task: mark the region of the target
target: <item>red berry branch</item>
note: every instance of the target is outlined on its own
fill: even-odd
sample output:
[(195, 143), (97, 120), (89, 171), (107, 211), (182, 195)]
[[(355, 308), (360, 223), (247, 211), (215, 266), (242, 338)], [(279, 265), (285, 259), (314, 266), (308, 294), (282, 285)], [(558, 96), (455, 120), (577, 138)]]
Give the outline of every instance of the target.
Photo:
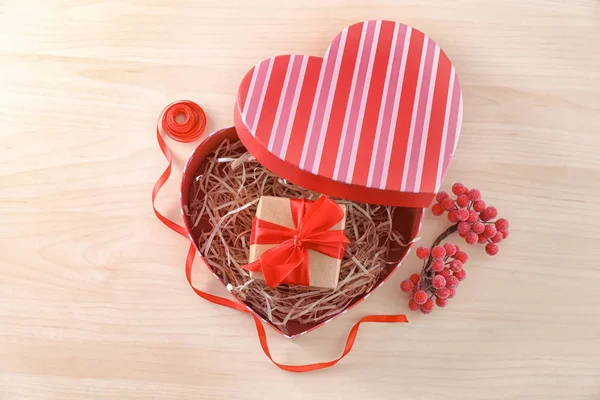
[(458, 284), (466, 278), (466, 272), (464, 266), (468, 260), (468, 254), (452, 243), (441, 244), (447, 237), (456, 232), (470, 245), (478, 244), (485, 244), (485, 250), (488, 255), (492, 256), (497, 254), (499, 249), (498, 244), (508, 236), (509, 222), (503, 218), (493, 221), (498, 215), (496, 207), (488, 206), (481, 198), (481, 192), (477, 189), (467, 189), (462, 183), (455, 183), (452, 187), (452, 193), (457, 197), (453, 198), (446, 192), (439, 192), (436, 196), (436, 202), (432, 207), (432, 214), (440, 216), (447, 212), (447, 218), (453, 224), (437, 237), (431, 248), (420, 246), (416, 251), (417, 257), (423, 260), (423, 266), (420, 274), (412, 274), (409, 279), (402, 281), (400, 287), (403, 292), (413, 294), (408, 304), (409, 308), (414, 311), (419, 310), (424, 313), (430, 313), (436, 304), (439, 307), (445, 307), (450, 299), (454, 297)]

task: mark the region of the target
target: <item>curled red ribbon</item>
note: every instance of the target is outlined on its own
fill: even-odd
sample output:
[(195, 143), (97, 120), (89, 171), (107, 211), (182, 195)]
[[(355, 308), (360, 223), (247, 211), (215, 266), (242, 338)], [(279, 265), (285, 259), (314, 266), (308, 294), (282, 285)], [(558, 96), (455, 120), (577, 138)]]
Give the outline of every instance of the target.
[[(192, 290), (200, 297), (215, 304), (223, 306), (251, 315), (254, 321), (261, 347), (265, 354), (274, 365), (283, 370), (291, 372), (305, 372), (328, 368), (335, 365), (351, 351), (357, 336), (359, 327), (363, 323), (408, 323), (406, 316), (401, 314), (395, 315), (369, 315), (364, 317), (353, 326), (348, 335), (343, 352), (338, 358), (329, 361), (300, 365), (292, 365), (279, 363), (273, 359), (268, 346), (266, 331), (259, 318), (252, 314), (246, 306), (238, 302), (202, 291), (193, 286), (191, 275), (194, 261), (197, 252), (195, 245), (191, 242), (188, 252), (185, 265), (185, 271), (186, 279)], [(187, 238), (187, 232), (185, 228), (161, 214), (155, 207), (154, 203), (157, 195), (161, 188), (170, 176), (172, 165), (172, 154), (161, 135), (160, 129), (157, 128), (157, 138), (160, 148), (168, 162), (168, 166), (155, 184), (152, 194), (152, 203), (154, 211), (159, 220), (172, 230)], [(165, 120), (163, 119), (162, 129), (165, 133), (171, 136), (165, 128)], [(171, 104), (169, 107), (179, 104), (194, 103), (186, 101)]]
[[(171, 175), (173, 157), (169, 148), (166, 144), (162, 136), (161, 131), (174, 140), (185, 143), (189, 143), (198, 139), (202, 134), (205, 128), (206, 122), (206, 117), (202, 108), (194, 102), (185, 100), (172, 103), (165, 108), (161, 115), (156, 131), (158, 144), (168, 162), (168, 165), (155, 184), (152, 193), (152, 204), (154, 212), (158, 219), (171, 229), (187, 238), (187, 233), (184, 227), (178, 224), (165, 216), (158, 211), (155, 206), (155, 202), (159, 191)], [(180, 116), (184, 117), (181, 123), (176, 120)]]
[(313, 203), (300, 199), (289, 199), (295, 230), (254, 217), (250, 244), (275, 244), (278, 245), (265, 251), (258, 260), (240, 267), (250, 271), (259, 271), (263, 273), (265, 282), (269, 287), (274, 287), (281, 283), (297, 284), (306, 286), (310, 285), (310, 277), (307, 251), (310, 249), (337, 259), (342, 259), (345, 249), (345, 244), (349, 243), (344, 230), (329, 230), (343, 219), (344, 214), (339, 205), (326, 196), (323, 196)]
[(203, 133), (206, 125), (206, 116), (202, 108), (197, 103), (185, 100), (172, 103), (166, 107), (162, 115), (161, 125), (164, 132), (170, 137), (178, 142), (189, 143), (199, 139)]

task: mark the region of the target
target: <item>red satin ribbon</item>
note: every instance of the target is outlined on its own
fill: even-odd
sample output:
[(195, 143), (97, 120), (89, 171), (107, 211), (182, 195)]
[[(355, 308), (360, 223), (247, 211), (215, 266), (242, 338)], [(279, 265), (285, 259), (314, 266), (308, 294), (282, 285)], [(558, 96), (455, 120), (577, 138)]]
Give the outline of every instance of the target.
[(279, 363), (273, 359), (268, 346), (267, 334), (261, 321), (249, 311), (246, 307), (239, 303), (224, 298), (200, 291), (193, 286), (191, 279), (191, 272), (196, 253), (195, 245), (191, 244), (188, 253), (186, 261), (186, 278), (195, 293), (201, 297), (216, 304), (228, 307), (249, 314), (253, 317), (261, 347), (265, 354), (274, 365), (283, 370), (291, 372), (307, 372), (332, 367), (347, 355), (351, 351), (357, 336), (360, 325), (364, 323), (404, 323), (408, 322), (406, 316), (401, 314), (397, 315), (368, 315), (359, 320), (351, 329), (348, 335), (343, 352), (338, 358), (329, 361), (300, 365), (292, 365)]
[[(160, 190), (171, 175), (173, 157), (171, 152), (161, 135), (161, 130), (171, 138), (179, 142), (188, 143), (195, 141), (202, 135), (206, 124), (206, 117), (204, 112), (200, 106), (190, 101), (185, 100), (172, 103), (165, 108), (159, 121), (156, 133), (159, 146), (168, 162), (168, 166), (161, 175), (155, 185), (152, 192), (152, 204), (154, 212), (158, 219), (171, 229), (187, 238), (187, 233), (184, 227), (178, 224), (160, 213), (155, 206), (155, 200)], [(183, 118), (182, 122), (177, 122), (177, 118), (181, 116)]]
[[(364, 317), (355, 324), (349, 332), (343, 352), (340, 357), (330, 361), (301, 365), (289, 365), (276, 362), (272, 357), (268, 347), (267, 336), (264, 328), (260, 320), (249, 311), (244, 305), (232, 300), (204, 292), (194, 287), (191, 278), (193, 264), (196, 254), (196, 249), (193, 242), (189, 248), (186, 260), (185, 270), (186, 278), (191, 288), (197, 295), (206, 300), (216, 304), (234, 309), (241, 312), (250, 314), (254, 320), (260, 344), (266, 356), (271, 360), (274, 365), (283, 370), (291, 372), (307, 372), (327, 368), (336, 364), (350, 352), (353, 346), (357, 336), (359, 328), (362, 323), (404, 323), (408, 321), (405, 315), (369, 315)], [(157, 127), (157, 136), (159, 145), (168, 162), (168, 166), (155, 184), (152, 194), (152, 202), (154, 211), (160, 221), (164, 223), (167, 227), (187, 238), (189, 238), (184, 227), (165, 217), (155, 208), (154, 203), (157, 194), (171, 174), (172, 164), (172, 155), (161, 135), (160, 131)], [(192, 102), (173, 103), (170, 107), (179, 104)], [(163, 123), (163, 130), (168, 134), (164, 127)], [(164, 114), (168, 109), (163, 114), (163, 122), (164, 120)]]
[(281, 283), (297, 284), (306, 286), (310, 286), (310, 276), (307, 250), (313, 250), (337, 259), (342, 259), (345, 249), (345, 244), (349, 242), (343, 230), (329, 230), (345, 217), (342, 210), (333, 200), (323, 195), (315, 202), (309, 202), (303, 199), (290, 199), (290, 208), (295, 229), (270, 222), (254, 217), (250, 244), (275, 244), (278, 245), (265, 251), (258, 260), (240, 267), (250, 271), (259, 271), (263, 273), (265, 282), (269, 287), (274, 287)]

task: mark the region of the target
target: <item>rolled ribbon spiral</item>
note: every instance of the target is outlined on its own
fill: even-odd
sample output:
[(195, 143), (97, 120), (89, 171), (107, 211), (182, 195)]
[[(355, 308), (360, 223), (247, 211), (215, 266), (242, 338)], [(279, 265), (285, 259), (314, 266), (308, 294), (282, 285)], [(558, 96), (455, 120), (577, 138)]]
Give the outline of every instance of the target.
[[(195, 141), (200, 138), (203, 133), (206, 126), (206, 116), (202, 108), (197, 104), (191, 101), (184, 100), (172, 103), (165, 108), (162, 115), (160, 126), (164, 134), (179, 142), (188, 143)], [(180, 122), (177, 118), (181, 118)]]

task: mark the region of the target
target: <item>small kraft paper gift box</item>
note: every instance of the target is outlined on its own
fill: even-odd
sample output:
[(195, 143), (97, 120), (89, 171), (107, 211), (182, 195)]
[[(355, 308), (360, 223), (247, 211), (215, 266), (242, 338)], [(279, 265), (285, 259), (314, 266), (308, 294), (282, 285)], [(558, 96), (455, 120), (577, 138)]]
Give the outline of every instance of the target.
[(266, 281), (266, 284), (272, 287), (281, 284), (292, 284), (335, 289), (338, 283), (341, 261), (347, 241), (344, 231), (346, 219), (346, 206), (337, 204), (327, 197), (322, 197), (316, 201), (268, 196), (262, 196), (259, 201), (253, 225), (249, 251), (249, 265), (241, 267), (249, 270), (252, 278)]

